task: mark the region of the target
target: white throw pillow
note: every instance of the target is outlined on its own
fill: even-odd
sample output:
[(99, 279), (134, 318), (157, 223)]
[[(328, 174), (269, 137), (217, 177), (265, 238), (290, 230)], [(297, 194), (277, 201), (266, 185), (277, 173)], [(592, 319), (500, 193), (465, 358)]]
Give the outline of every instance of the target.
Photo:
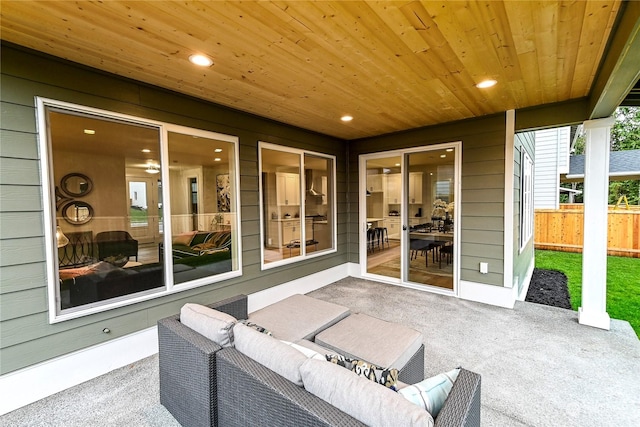
[(412, 385), (408, 385), (397, 392), (408, 400), (426, 410), (435, 418), (436, 418), (452, 388), (454, 383), (461, 369), (457, 368), (448, 372), (440, 374)]
[(324, 361), (326, 360), (324, 355), (317, 352), (316, 351), (298, 344), (283, 340), (279, 340), (283, 343), (297, 350), (302, 353), (305, 357)]
[(181, 323), (213, 341), (223, 347), (232, 347), (234, 343), (233, 327), (236, 323), (237, 319), (230, 315), (199, 304), (187, 303), (181, 308), (180, 319)]

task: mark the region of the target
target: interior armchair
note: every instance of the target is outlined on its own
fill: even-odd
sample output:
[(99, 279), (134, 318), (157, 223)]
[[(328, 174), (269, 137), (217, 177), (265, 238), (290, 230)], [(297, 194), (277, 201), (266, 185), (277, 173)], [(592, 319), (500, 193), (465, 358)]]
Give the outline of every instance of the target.
[(134, 255), (136, 262), (138, 259), (138, 241), (132, 238), (132, 237), (127, 231), (104, 231), (96, 234), (96, 240), (98, 247), (98, 258), (101, 260), (111, 257), (118, 257), (122, 256), (128, 259)]

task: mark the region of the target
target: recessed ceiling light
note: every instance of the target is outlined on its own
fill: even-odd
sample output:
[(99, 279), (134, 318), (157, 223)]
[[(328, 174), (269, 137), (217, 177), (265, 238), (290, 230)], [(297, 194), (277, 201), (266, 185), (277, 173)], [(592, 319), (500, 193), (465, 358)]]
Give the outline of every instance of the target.
[(189, 61), (196, 65), (200, 66), (207, 67), (211, 66), (213, 64), (213, 60), (206, 56), (201, 54), (194, 54), (189, 57)]
[(451, 152), (455, 150), (452, 148), (450, 148), (445, 150), (448, 152)]
[(345, 115), (341, 117), (341, 121), (345, 122), (349, 122), (353, 120), (353, 117), (349, 115)]
[(141, 152), (145, 153), (149, 153), (152, 151), (149, 149), (142, 149)]
[(147, 164), (147, 169), (145, 169), (145, 172), (152, 174), (156, 174), (160, 172), (159, 167), (158, 165), (154, 164)]
[(446, 158), (446, 154), (443, 154), (439, 156), (442, 158)]
[(221, 161), (221, 158), (214, 158), (214, 161), (218, 162)]
[(488, 79), (476, 84), (476, 87), (481, 88), (488, 88), (493, 86), (497, 84), (497, 82), (496, 80)]
[(395, 166), (400, 166), (400, 163), (396, 163)]
[(97, 132), (95, 130), (91, 129), (84, 129), (84, 133), (89, 135), (93, 135)]
[(213, 151), (217, 153), (222, 152), (222, 149), (221, 148), (217, 148)]

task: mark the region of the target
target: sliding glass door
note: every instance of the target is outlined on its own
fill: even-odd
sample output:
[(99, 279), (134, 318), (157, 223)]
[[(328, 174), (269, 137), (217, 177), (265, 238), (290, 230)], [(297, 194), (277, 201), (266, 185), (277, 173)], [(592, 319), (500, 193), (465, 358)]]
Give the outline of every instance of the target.
[(445, 292), (455, 292), (458, 258), (458, 222), (455, 207), (459, 192), (459, 142), (362, 156), (361, 161), (361, 237), (361, 263), (363, 275), (414, 287), (435, 289)]

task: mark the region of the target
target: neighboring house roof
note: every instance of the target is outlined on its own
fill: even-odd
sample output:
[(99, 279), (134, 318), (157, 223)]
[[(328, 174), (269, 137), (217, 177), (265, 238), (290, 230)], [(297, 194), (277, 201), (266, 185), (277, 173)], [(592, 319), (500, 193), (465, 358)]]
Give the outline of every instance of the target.
[[(609, 175), (610, 179), (617, 180), (640, 179), (640, 149), (636, 150), (614, 151), (610, 152), (609, 171)], [(570, 166), (569, 173), (562, 177), (562, 181), (580, 181), (584, 180), (585, 159), (585, 155), (570, 155)]]

